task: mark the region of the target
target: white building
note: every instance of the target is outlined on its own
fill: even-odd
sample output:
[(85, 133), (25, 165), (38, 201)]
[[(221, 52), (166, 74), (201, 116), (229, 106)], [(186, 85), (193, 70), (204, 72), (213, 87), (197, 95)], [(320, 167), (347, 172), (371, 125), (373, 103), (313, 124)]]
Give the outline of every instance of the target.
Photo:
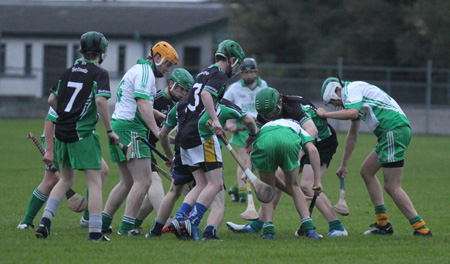
[[(0, 118), (23, 117), (43, 117), (48, 107), (45, 102), (50, 90), (65, 68), (69, 67), (81, 55), (78, 53), (80, 36), (85, 32), (94, 30), (103, 33), (109, 41), (107, 57), (102, 65), (110, 74), (112, 91), (114, 95), (123, 73), (135, 64), (138, 59), (146, 57), (152, 45), (161, 40), (167, 41), (177, 50), (180, 59), (178, 65), (190, 71), (194, 76), (202, 69), (214, 61), (213, 55), (218, 43), (228, 36), (226, 31), (227, 21), (224, 7), (220, 3), (198, 2), (180, 3), (170, 2), (107, 2), (65, 1), (61, 2), (45, 1), (8, 1), (0, 0)], [(166, 85), (163, 78), (158, 84), (160, 87)], [(113, 97), (109, 104), (114, 104), (115, 98)]]

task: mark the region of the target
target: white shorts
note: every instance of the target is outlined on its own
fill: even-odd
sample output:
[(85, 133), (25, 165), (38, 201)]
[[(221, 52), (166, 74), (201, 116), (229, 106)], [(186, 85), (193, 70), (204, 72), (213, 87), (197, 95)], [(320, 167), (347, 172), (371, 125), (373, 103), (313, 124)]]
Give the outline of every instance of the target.
[(180, 148), (182, 164), (190, 166), (195, 167), (199, 166), (199, 163), (205, 163), (222, 162), (222, 158), (220, 144), (218, 139), (216, 135), (213, 135), (209, 140), (198, 146), (193, 148), (187, 149)]

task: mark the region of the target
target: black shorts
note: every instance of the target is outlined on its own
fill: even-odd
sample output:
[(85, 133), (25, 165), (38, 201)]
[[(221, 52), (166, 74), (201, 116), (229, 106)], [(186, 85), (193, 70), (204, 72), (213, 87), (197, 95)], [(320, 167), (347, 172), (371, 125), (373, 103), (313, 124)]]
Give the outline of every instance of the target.
[(175, 166), (172, 171), (173, 184), (179, 186), (177, 185), (181, 185), (189, 183), (195, 180), (192, 174), (189, 166), (185, 165), (180, 165), (182, 166)]
[[(333, 128), (329, 125), (327, 126), (329, 127), (332, 134), (332, 135), (325, 139), (316, 143), (315, 145), (318, 150), (320, 158), (321, 165), (326, 164), (327, 168), (328, 168), (333, 156), (336, 152), (338, 145), (338, 143), (336, 133)], [(306, 164), (311, 164), (310, 159), (308, 154), (306, 153), (302, 158), (300, 162), (302, 167)]]
[(199, 169), (203, 169), (204, 173), (205, 172), (211, 171), (218, 168), (222, 168), (223, 167), (223, 163), (221, 162), (201, 162), (203, 163), (199, 163), (198, 166), (189, 166), (191, 170), (191, 172), (193, 172)]

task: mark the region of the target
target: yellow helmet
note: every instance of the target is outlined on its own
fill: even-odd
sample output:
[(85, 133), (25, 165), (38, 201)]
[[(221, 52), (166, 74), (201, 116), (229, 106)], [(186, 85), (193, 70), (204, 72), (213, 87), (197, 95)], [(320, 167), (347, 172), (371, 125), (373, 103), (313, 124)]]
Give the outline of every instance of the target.
[(166, 60), (168, 60), (174, 64), (178, 64), (178, 55), (175, 49), (168, 43), (164, 41), (160, 41), (153, 46), (151, 50), (151, 57), (153, 57), (157, 54), (160, 54), (161, 58), (161, 60), (159, 64), (161, 64)]

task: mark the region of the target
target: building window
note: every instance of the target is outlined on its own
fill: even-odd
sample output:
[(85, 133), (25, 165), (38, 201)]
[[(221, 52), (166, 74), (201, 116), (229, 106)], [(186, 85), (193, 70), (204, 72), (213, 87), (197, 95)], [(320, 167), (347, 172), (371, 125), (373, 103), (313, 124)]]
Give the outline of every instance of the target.
[(200, 51), (201, 51), (200, 47), (184, 47), (184, 65), (185, 69), (189, 71), (190, 73), (195, 75), (200, 71), (199, 66), (200, 68)]
[(123, 75), (125, 72), (125, 68), (126, 50), (126, 46), (124, 45), (120, 45), (118, 51), (118, 73), (119, 75)]
[(80, 47), (79, 44), (74, 44), (73, 47), (72, 60), (74, 64), (76, 60), (82, 57), (81, 53), (79, 51)]
[(0, 74), (4, 74), (6, 70), (6, 44), (0, 44)]
[(24, 70), (26, 75), (30, 75), (32, 71), (32, 45), (30, 44), (26, 44), (25, 47), (25, 66)]

